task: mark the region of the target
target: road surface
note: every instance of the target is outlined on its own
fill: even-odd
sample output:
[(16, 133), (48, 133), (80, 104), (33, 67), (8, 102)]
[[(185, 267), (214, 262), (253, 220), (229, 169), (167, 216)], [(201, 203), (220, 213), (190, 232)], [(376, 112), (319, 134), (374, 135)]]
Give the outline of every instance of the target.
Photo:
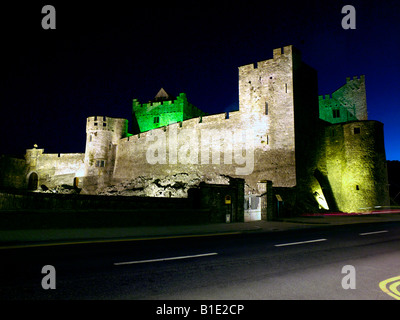
[[(179, 300), (183, 299), (220, 300), (228, 299), (253, 300), (277, 299), (282, 300), (349, 299), (366, 300), (400, 300), (400, 222), (381, 223), (346, 225), (293, 231), (261, 233), (253, 232), (231, 235), (186, 237), (157, 240), (145, 240), (30, 247), (14, 249), (1, 249), (0, 296), (1, 300), (82, 299), (128, 299)], [(55, 288), (43, 289), (43, 283), (49, 285), (53, 280)], [(46, 269), (42, 270), (44, 266), (54, 267), (54, 274)]]

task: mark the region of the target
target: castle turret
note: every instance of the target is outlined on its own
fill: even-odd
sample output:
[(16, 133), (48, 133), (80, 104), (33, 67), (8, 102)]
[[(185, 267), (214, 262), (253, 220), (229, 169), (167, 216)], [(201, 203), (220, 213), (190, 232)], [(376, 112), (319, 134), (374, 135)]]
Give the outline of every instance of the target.
[(116, 147), (118, 140), (127, 136), (128, 120), (124, 119), (101, 116), (93, 116), (87, 118), (86, 133), (87, 137), (86, 142), (85, 158), (84, 191), (87, 193), (92, 193), (110, 183), (112, 178), (114, 167), (116, 151)]
[(326, 146), (326, 163), (329, 181), (339, 210), (345, 212), (358, 212), (380, 206), (389, 205), (387, 172), (383, 134), (383, 124), (377, 121), (356, 121), (348, 123), (333, 125), (326, 128), (325, 132)]

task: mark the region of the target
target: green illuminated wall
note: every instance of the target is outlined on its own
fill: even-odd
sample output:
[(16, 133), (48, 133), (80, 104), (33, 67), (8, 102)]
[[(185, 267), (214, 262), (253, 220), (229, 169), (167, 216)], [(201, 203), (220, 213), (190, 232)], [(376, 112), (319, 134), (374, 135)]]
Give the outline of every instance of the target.
[(357, 120), (355, 113), (355, 105), (348, 107), (344, 106), (338, 99), (332, 98), (328, 95), (323, 96), (319, 96), (320, 118), (332, 124), (342, 123), (350, 121), (354, 121)]
[(365, 78), (363, 75), (359, 78), (355, 77), (351, 80), (347, 77), (346, 84), (341, 87), (330, 95), (319, 95), (319, 107), (320, 119), (328, 122), (334, 124), (358, 120), (368, 120), (366, 99)]
[(207, 115), (205, 113), (190, 103), (188, 101), (185, 93), (181, 93), (174, 99), (168, 96), (163, 99), (156, 99), (147, 103), (142, 104), (136, 99), (133, 100), (133, 133), (145, 132), (153, 129), (196, 117)]

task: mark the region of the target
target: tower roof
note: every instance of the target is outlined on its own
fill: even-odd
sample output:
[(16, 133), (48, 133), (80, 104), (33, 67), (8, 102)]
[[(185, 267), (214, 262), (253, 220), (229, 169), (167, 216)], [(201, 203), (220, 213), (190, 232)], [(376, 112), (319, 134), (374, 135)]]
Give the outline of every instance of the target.
[(152, 101), (165, 101), (172, 100), (175, 98), (169, 94), (168, 94), (162, 87)]

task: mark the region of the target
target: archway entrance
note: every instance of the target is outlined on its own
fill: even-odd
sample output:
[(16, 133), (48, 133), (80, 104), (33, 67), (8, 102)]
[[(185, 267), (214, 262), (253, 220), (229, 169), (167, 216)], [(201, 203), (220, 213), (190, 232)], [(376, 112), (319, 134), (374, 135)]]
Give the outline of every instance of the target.
[(29, 175), (28, 184), (28, 190), (37, 190), (38, 188), (38, 177), (37, 173), (33, 172)]

